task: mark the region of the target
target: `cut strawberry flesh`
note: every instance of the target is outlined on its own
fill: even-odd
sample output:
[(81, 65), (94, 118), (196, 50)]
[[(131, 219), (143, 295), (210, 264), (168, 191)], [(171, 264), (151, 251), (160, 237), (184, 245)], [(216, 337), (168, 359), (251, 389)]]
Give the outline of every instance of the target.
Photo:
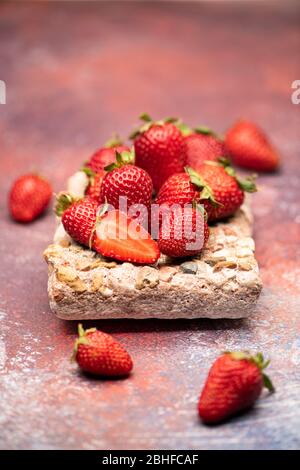
[(128, 217), (126, 214), (117, 210), (109, 212), (102, 217), (96, 229), (96, 236), (93, 243), (93, 248), (103, 256), (113, 258), (122, 261), (126, 261), (141, 264), (152, 264), (156, 262), (160, 255), (157, 243), (153, 240), (148, 232), (134, 220)]

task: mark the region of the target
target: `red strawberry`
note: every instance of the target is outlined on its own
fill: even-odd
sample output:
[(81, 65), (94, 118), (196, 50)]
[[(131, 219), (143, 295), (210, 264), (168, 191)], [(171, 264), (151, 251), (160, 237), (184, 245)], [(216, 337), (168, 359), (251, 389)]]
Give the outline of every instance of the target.
[(66, 231), (73, 239), (79, 243), (89, 247), (106, 257), (110, 257), (120, 261), (126, 261), (141, 264), (152, 264), (156, 262), (160, 255), (157, 243), (153, 240), (148, 232), (133, 219), (118, 210), (114, 210), (107, 212), (105, 206), (99, 208), (97, 201), (90, 198), (85, 198), (75, 202), (70, 195), (63, 193), (59, 195), (56, 210), (57, 215), (62, 215), (62, 223)]
[(239, 121), (227, 132), (225, 142), (226, 150), (231, 157), (234, 163), (239, 166), (257, 171), (272, 171), (278, 168), (280, 161), (278, 153), (272, 146), (264, 132), (257, 126), (248, 121), (243, 120)]
[(20, 222), (27, 223), (32, 221), (42, 214), (48, 206), (52, 196), (52, 188), (48, 181), (38, 175), (32, 174), (27, 174), (17, 179), (13, 184), (9, 194), (8, 205), (12, 218)]
[(182, 205), (186, 204), (190, 204), (194, 201), (200, 201), (200, 193), (205, 186), (205, 182), (203, 181), (198, 184), (192, 182), (191, 178), (187, 172), (183, 172), (175, 174), (168, 178), (161, 188), (158, 194), (156, 201), (157, 204), (172, 203), (177, 203)]
[(116, 157), (116, 151), (120, 153), (124, 151), (130, 152), (130, 150), (127, 146), (123, 145), (119, 138), (114, 138), (109, 141), (106, 144), (103, 148), (101, 148), (94, 153), (90, 159), (85, 165), (87, 167), (91, 169), (96, 173), (101, 173), (107, 165), (109, 165), (115, 161)]
[(268, 366), (269, 361), (264, 361), (263, 355), (259, 353), (253, 356), (246, 352), (228, 352), (220, 356), (215, 362), (211, 368), (204, 387), (201, 394), (198, 406), (199, 415), (205, 423), (216, 423), (222, 421), (228, 417), (252, 406), (260, 395), (264, 386), (270, 391), (275, 391), (271, 381), (262, 371)]
[(148, 232), (139, 224), (133, 219), (129, 217), (123, 212), (118, 210), (108, 212), (102, 217), (100, 222), (97, 227), (94, 242), (94, 249), (102, 255), (106, 257), (110, 257), (120, 261), (126, 261), (139, 264), (154, 264), (158, 259), (160, 254), (157, 242), (153, 240)]
[(97, 212), (99, 203), (93, 199), (88, 197), (79, 200), (75, 200), (67, 193), (60, 193), (57, 198), (56, 213), (58, 216), (62, 215), (62, 223), (67, 233), (77, 242), (85, 246), (93, 247), (94, 232), (97, 220)]
[(190, 204), (196, 202), (203, 204), (208, 214), (209, 221), (218, 220), (230, 216), (239, 208), (244, 199), (244, 191), (254, 192), (256, 189), (252, 179), (242, 181), (236, 176), (234, 171), (224, 159), (223, 165), (213, 162), (204, 164), (199, 167), (197, 172), (189, 167), (184, 168), (187, 172), (174, 175), (168, 179), (162, 187), (158, 194), (157, 204), (169, 203)]
[(133, 133), (130, 138), (134, 138), (134, 144), (136, 159), (136, 164), (148, 172), (153, 182), (154, 189), (158, 191), (166, 179), (175, 173), (183, 171), (184, 166), (186, 163), (186, 146), (184, 138), (181, 132), (175, 125), (173, 119), (162, 121), (153, 122), (147, 114), (140, 117), (145, 121), (145, 125), (138, 131)]
[(116, 209), (120, 208), (120, 197), (126, 197), (128, 209), (135, 204), (141, 204), (145, 206), (145, 209), (149, 210), (153, 190), (153, 186), (151, 178), (145, 170), (132, 164), (134, 158), (132, 153), (128, 152), (122, 152), (121, 154), (117, 152), (116, 155), (116, 162), (106, 167), (107, 173), (103, 181), (101, 188), (101, 200), (106, 201)]
[(89, 183), (85, 192), (85, 195), (97, 201), (98, 201), (98, 203), (102, 202), (101, 197), (101, 187), (103, 179), (105, 175), (106, 174), (104, 170), (98, 173), (94, 173), (90, 168), (86, 167), (82, 169), (89, 177)]
[[(209, 188), (217, 204), (211, 204), (207, 207), (208, 217), (210, 221), (218, 220), (233, 215), (242, 204), (244, 200), (244, 191), (252, 192), (256, 190), (253, 180), (249, 178), (243, 181), (236, 177), (234, 170), (228, 166), (222, 167), (224, 166), (212, 162), (212, 163), (206, 163), (198, 168), (198, 172)], [(201, 194), (200, 202), (204, 202), (201, 200), (202, 195)]]
[(79, 338), (76, 340), (74, 348), (73, 357), (81, 369), (86, 372), (96, 375), (112, 377), (125, 376), (129, 374), (134, 366), (131, 358), (127, 351), (110, 335), (100, 331), (95, 328), (84, 330), (80, 323), (78, 327)]
[(158, 245), (160, 250), (162, 253), (171, 257), (183, 257), (196, 255), (201, 251), (208, 239), (209, 235), (209, 229), (204, 215), (199, 209), (190, 207), (184, 207), (177, 206), (174, 210), (170, 209), (167, 214), (163, 216), (162, 223), (159, 233)]
[(185, 138), (187, 149), (187, 165), (195, 168), (203, 163), (207, 160), (212, 161), (218, 161), (219, 157), (225, 157), (225, 147), (223, 141), (216, 136), (212, 131), (204, 127), (200, 127), (195, 129), (188, 134)]

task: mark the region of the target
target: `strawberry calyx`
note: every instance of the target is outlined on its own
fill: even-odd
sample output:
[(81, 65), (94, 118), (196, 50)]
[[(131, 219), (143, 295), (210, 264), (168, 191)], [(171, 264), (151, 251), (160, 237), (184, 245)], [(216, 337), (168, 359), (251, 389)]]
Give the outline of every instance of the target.
[(205, 181), (199, 173), (198, 173), (190, 167), (186, 166), (184, 169), (185, 171), (188, 175), (190, 179), (191, 183), (193, 183), (200, 191), (200, 198), (201, 200), (205, 199), (212, 203), (215, 206), (220, 206), (221, 204), (214, 199), (213, 193), (210, 187)]
[(255, 174), (250, 175), (245, 178), (246, 179), (241, 179), (238, 175), (235, 170), (231, 165), (230, 161), (225, 157), (222, 156), (218, 158), (218, 162), (209, 161), (205, 161), (205, 164), (216, 165), (222, 166), (228, 175), (232, 176), (237, 182), (239, 186), (243, 191), (247, 192), (252, 193), (257, 191), (256, 180), (257, 175)]
[(120, 168), (125, 165), (130, 164), (134, 164), (135, 154), (134, 156), (134, 151), (122, 151), (121, 153), (117, 151), (115, 151), (116, 157), (116, 161), (110, 164), (105, 167), (105, 171), (109, 172), (117, 168)]
[(175, 124), (178, 128), (177, 123), (180, 122), (178, 118), (174, 117), (170, 117), (160, 120), (155, 121), (151, 118), (149, 114), (145, 113), (144, 113), (139, 116), (139, 119), (143, 121), (144, 124), (139, 128), (134, 130), (130, 135), (129, 138), (132, 140), (149, 130), (153, 125), (163, 126), (164, 124), (171, 123)]
[(202, 215), (205, 221), (207, 222), (208, 218), (208, 215), (206, 210), (205, 207), (194, 199), (192, 202), (192, 208), (199, 211)]
[(263, 354), (260, 352), (256, 353), (255, 355), (251, 355), (248, 351), (235, 351), (237, 352), (226, 351), (225, 354), (229, 354), (232, 359), (237, 360), (246, 360), (251, 362), (255, 364), (261, 372), (262, 374), (264, 388), (265, 386), (269, 391), (270, 392), (275, 392), (275, 388), (271, 380), (263, 371), (263, 370), (267, 368), (270, 363), (270, 360), (265, 360)]
[(71, 359), (73, 362), (76, 358), (76, 355), (80, 344), (85, 344), (86, 346), (89, 342), (88, 341), (87, 335), (96, 331), (96, 328), (92, 328), (85, 330), (84, 329), (82, 325), (83, 324), (78, 324), (78, 337), (75, 341), (74, 345), (73, 352)]
[(89, 184), (92, 185), (94, 184), (94, 182), (96, 174), (92, 169), (86, 166), (83, 166), (80, 171), (84, 172), (88, 177), (89, 179)]
[(107, 140), (104, 145), (104, 148), (112, 148), (123, 145), (123, 142), (121, 138), (117, 133), (113, 133), (110, 139)]
[(59, 192), (56, 197), (56, 201), (54, 209), (55, 214), (60, 217), (62, 216), (66, 209), (67, 209), (74, 203), (80, 201), (80, 198), (76, 198), (69, 193), (67, 192)]
[(193, 130), (196, 134), (200, 134), (205, 135), (212, 136), (216, 138), (219, 138), (219, 136), (210, 128), (206, 126), (202, 126), (202, 125), (194, 128)]

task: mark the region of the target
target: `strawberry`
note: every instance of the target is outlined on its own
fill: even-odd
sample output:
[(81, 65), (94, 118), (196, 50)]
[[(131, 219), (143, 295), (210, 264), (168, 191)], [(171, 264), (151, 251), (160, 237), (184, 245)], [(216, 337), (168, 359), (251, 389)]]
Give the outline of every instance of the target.
[(199, 177), (199, 185), (195, 182), (193, 183), (191, 178), (188, 172), (183, 172), (175, 174), (168, 178), (161, 188), (158, 194), (156, 201), (157, 204), (172, 203), (177, 203), (181, 205), (190, 204), (194, 201), (200, 201), (200, 194), (205, 185), (204, 181), (201, 182)]
[(225, 157), (225, 147), (223, 141), (215, 134), (209, 129), (204, 127), (198, 127), (186, 135), (185, 140), (187, 148), (187, 165), (195, 168), (200, 165), (206, 161), (218, 161), (219, 157)]
[(126, 261), (141, 264), (151, 264), (156, 262), (160, 255), (157, 243), (153, 240), (148, 232), (132, 218), (128, 217), (126, 213), (116, 210), (107, 211), (107, 206), (98, 207), (98, 202), (90, 198), (86, 198), (79, 200), (74, 200), (71, 196), (66, 193), (61, 193), (58, 197), (56, 209), (57, 215), (62, 215), (62, 223), (66, 232), (77, 242), (89, 247), (104, 256), (113, 258), (120, 261)]
[(164, 184), (158, 194), (156, 202), (160, 205), (164, 203), (177, 203), (181, 205), (194, 203), (194, 201), (203, 205), (208, 214), (208, 221), (218, 220), (232, 215), (240, 206), (243, 202), (244, 198), (244, 191), (252, 192), (256, 190), (253, 180), (250, 177), (242, 182), (236, 175), (233, 169), (229, 165), (225, 158), (222, 163), (210, 162), (200, 165), (197, 172), (189, 167), (185, 167), (185, 173), (176, 174), (170, 177)]
[(226, 352), (219, 357), (214, 363), (210, 370), (204, 387), (201, 394), (198, 405), (198, 411), (202, 420), (207, 423), (216, 423), (222, 421), (228, 417), (252, 406), (260, 395), (264, 386), (270, 391), (274, 391), (273, 384), (263, 371), (268, 365), (270, 361), (264, 361), (263, 355), (260, 352), (253, 356), (246, 352)]
[(103, 170), (98, 173), (94, 173), (90, 168), (86, 167), (81, 170), (83, 171), (88, 175), (89, 179), (89, 183), (87, 187), (85, 192), (85, 196), (90, 197), (95, 200), (99, 202), (98, 203), (102, 202), (101, 197), (101, 187), (103, 179), (105, 175), (106, 174), (104, 170)]
[(136, 165), (147, 171), (152, 179), (154, 188), (157, 192), (164, 182), (170, 176), (175, 173), (183, 171), (186, 160), (186, 146), (184, 138), (181, 132), (173, 122), (177, 121), (171, 118), (164, 121), (153, 122), (146, 113), (140, 117), (146, 123), (137, 131), (130, 136), (134, 139), (134, 146), (136, 158)]
[(263, 130), (253, 123), (245, 120), (240, 120), (227, 132), (225, 142), (226, 150), (234, 163), (239, 166), (257, 171), (272, 171), (278, 168), (280, 161), (279, 155), (269, 141)]
[(52, 196), (52, 188), (49, 182), (40, 176), (35, 174), (26, 174), (17, 179), (13, 184), (9, 193), (8, 202), (10, 213), (12, 218), (19, 222), (27, 223), (34, 220), (43, 213), (49, 204)]
[(106, 143), (104, 147), (98, 150), (93, 154), (88, 162), (86, 162), (85, 166), (91, 169), (95, 173), (101, 173), (107, 165), (109, 165), (115, 161), (116, 157), (116, 150), (120, 153), (124, 151), (130, 152), (130, 150), (127, 146), (123, 145), (119, 138), (116, 136), (111, 139)]
[(106, 167), (107, 173), (103, 180), (101, 188), (101, 200), (106, 201), (116, 209), (120, 208), (120, 197), (126, 197), (128, 208), (135, 204), (141, 204), (145, 206), (145, 209), (149, 210), (152, 196), (153, 188), (152, 180), (146, 171), (141, 168), (131, 164), (133, 161), (133, 154), (129, 152), (116, 153), (116, 162)]
[(118, 210), (108, 212), (102, 217), (100, 222), (97, 227), (94, 243), (94, 249), (103, 256), (113, 258), (120, 261), (126, 261), (139, 264), (153, 264), (158, 260), (160, 253), (157, 242), (153, 240), (148, 232), (139, 224), (133, 219), (129, 217), (124, 213)]
[(75, 199), (67, 193), (60, 193), (57, 198), (56, 213), (58, 216), (62, 216), (62, 223), (66, 232), (77, 242), (85, 246), (93, 247), (94, 232), (97, 220), (97, 212), (99, 204), (96, 200), (88, 197), (81, 199)]
[(80, 323), (78, 326), (78, 332), (79, 336), (74, 345), (73, 358), (84, 372), (96, 375), (112, 377), (126, 376), (130, 373), (133, 367), (133, 363), (131, 358), (127, 351), (110, 335), (94, 328), (86, 329), (85, 331)]
[[(209, 207), (207, 207), (208, 217), (210, 221), (218, 220), (233, 215), (242, 204), (244, 200), (244, 191), (251, 192), (257, 191), (252, 177), (242, 180), (238, 178), (233, 168), (229, 166), (228, 162), (224, 160), (223, 165), (212, 162), (205, 163), (198, 168), (198, 173), (209, 189), (208, 192), (213, 195), (214, 200), (217, 204), (209, 202)], [(203, 195), (203, 191), (200, 198), (200, 202), (202, 202)]]
[(209, 229), (203, 213), (198, 208), (176, 206), (177, 207), (168, 211), (163, 217), (162, 224), (159, 233), (158, 245), (160, 250), (162, 253), (171, 257), (183, 257), (196, 255), (201, 251), (208, 239), (209, 235)]

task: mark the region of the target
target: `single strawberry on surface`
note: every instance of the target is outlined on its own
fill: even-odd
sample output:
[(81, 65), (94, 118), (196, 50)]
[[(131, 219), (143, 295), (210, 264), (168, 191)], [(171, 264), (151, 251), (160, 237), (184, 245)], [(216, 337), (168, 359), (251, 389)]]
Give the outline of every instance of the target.
[(209, 230), (205, 216), (198, 208), (186, 207), (184, 208), (179, 206), (169, 210), (163, 217), (159, 233), (158, 244), (160, 251), (164, 254), (171, 257), (184, 257), (193, 256), (201, 252), (207, 241), (209, 236)]
[(206, 382), (199, 399), (198, 408), (199, 415), (202, 420), (207, 423), (218, 423), (235, 414), (252, 406), (261, 394), (264, 386), (271, 392), (275, 390), (269, 377), (265, 375), (264, 370), (268, 365), (270, 361), (265, 361), (263, 356), (260, 352), (253, 356), (247, 352), (226, 352), (219, 357), (214, 363), (209, 372)]
[(187, 165), (194, 168), (202, 164), (206, 161), (218, 161), (219, 157), (225, 157), (225, 149), (224, 142), (211, 130), (205, 127), (198, 127), (188, 132), (185, 139), (187, 150)]
[(135, 151), (136, 165), (146, 170), (152, 179), (155, 191), (158, 191), (164, 182), (173, 174), (178, 172), (182, 172), (186, 163), (186, 145), (183, 134), (174, 123), (175, 119), (157, 121), (153, 121), (146, 113), (140, 117), (144, 121), (144, 125), (130, 136), (134, 139), (134, 147)]
[(245, 168), (257, 171), (267, 172), (276, 170), (279, 166), (280, 162), (280, 158), (278, 153), (272, 145), (263, 130), (253, 123), (245, 120), (240, 120), (226, 133), (225, 144), (226, 151), (236, 165)]
[(133, 367), (133, 363), (131, 357), (122, 345), (121, 345), (110, 335), (94, 328), (84, 330), (81, 324), (79, 324), (78, 329), (79, 336), (74, 345), (73, 358), (84, 372), (105, 377), (120, 377), (129, 375)]
[(26, 174), (17, 179), (13, 184), (9, 193), (8, 202), (9, 210), (12, 218), (19, 222), (28, 223), (34, 220), (44, 212), (49, 204), (52, 196), (52, 188), (49, 182), (41, 176), (34, 174)]
[(156, 262), (160, 255), (157, 243), (153, 240), (148, 232), (132, 218), (128, 217), (126, 213), (116, 210), (107, 211), (106, 205), (99, 206), (98, 202), (89, 197), (79, 200), (74, 200), (71, 195), (64, 193), (60, 193), (57, 199), (56, 212), (58, 216), (62, 216), (62, 223), (66, 232), (77, 242), (94, 250), (103, 256), (112, 258), (121, 261), (126, 261), (139, 264), (152, 264)]
[(139, 204), (145, 206), (146, 211), (149, 211), (152, 196), (153, 188), (152, 180), (147, 172), (141, 168), (133, 164), (134, 156), (132, 152), (116, 152), (116, 161), (105, 168), (107, 172), (103, 180), (101, 187), (101, 200), (105, 201), (116, 209), (120, 209), (120, 197), (127, 197), (127, 204), (128, 210), (132, 205)]

